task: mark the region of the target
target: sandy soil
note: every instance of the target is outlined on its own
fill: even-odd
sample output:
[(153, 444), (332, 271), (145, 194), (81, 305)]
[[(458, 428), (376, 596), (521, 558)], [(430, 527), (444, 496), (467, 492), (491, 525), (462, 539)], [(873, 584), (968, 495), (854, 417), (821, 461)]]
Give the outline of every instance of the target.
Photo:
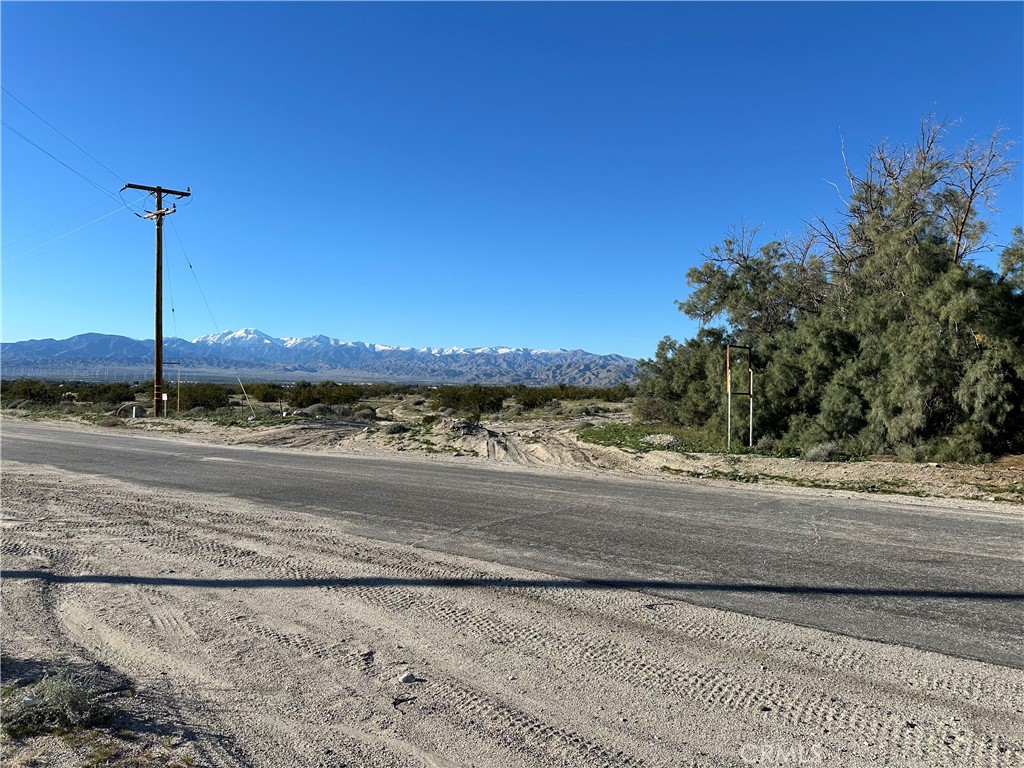
[(1013, 670), (615, 590), (522, 586), (538, 574), (344, 534), (324, 518), (212, 497), (160, 493), (138, 486), (6, 461), (2, 475), (3, 549), (3, 675), (6, 695), (17, 697), (24, 684), (56, 664), (92, 671), (117, 717), (108, 727), (83, 735), (2, 742), (6, 765), (415, 766), (733, 766), (756, 765), (1019, 766), (1024, 758), (1024, 672)]

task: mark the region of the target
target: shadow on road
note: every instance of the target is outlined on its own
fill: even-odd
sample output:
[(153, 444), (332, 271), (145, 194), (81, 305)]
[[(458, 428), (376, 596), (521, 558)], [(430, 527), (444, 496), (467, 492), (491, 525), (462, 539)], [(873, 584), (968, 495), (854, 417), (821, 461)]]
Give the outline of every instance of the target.
[(468, 578), (347, 577), (329, 578), (266, 578), (224, 579), (159, 576), (108, 575), (100, 574), (62, 575), (40, 570), (0, 570), (0, 579), (37, 579), (50, 584), (91, 584), (173, 586), (209, 588), (356, 588), (379, 587), (492, 588), (600, 589), (619, 589), (637, 591), (655, 590), (660, 591), (784, 594), (797, 595), (834, 595), (860, 597), (891, 597), (991, 601), (1024, 601), (1024, 593), (1010, 592), (962, 590), (909, 589), (738, 583), (684, 582), (666, 580), (574, 579), (552, 577), (532, 579), (474, 577)]

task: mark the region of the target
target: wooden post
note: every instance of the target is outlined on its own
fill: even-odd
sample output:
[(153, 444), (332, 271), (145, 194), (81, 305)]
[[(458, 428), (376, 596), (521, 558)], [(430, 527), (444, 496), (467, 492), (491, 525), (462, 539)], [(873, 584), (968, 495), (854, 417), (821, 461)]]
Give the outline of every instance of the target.
[(155, 194), (156, 209), (140, 217), (154, 219), (156, 227), (156, 269), (155, 292), (155, 328), (154, 351), (154, 392), (153, 403), (154, 415), (159, 415), (159, 405), (161, 398), (163, 368), (162, 327), (162, 224), (164, 216), (175, 212), (176, 208), (167, 210), (163, 208), (163, 195), (167, 194), (180, 198), (191, 196), (190, 187), (183, 191), (167, 189), (157, 186), (149, 186), (133, 184), (125, 184), (121, 191), (125, 189), (135, 189)]
[(155, 368), (154, 381), (154, 416), (158, 415), (159, 403), (161, 397), (163, 364), (162, 335), (162, 223), (163, 219), (162, 210), (162, 192), (158, 187), (155, 194), (156, 206), (155, 226), (156, 230), (156, 276), (155, 299), (155, 335), (154, 364)]

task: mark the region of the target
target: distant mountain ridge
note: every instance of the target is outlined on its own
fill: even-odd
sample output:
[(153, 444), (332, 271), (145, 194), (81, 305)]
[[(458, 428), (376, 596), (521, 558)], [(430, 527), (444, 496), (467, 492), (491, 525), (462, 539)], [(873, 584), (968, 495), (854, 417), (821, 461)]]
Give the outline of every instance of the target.
[[(164, 338), (164, 361), (181, 362), (182, 370), (215, 378), (243, 377), (275, 380), (322, 379), (439, 383), (548, 384), (561, 383), (606, 387), (636, 377), (638, 361), (619, 355), (600, 355), (579, 350), (535, 350), (509, 347), (449, 348), (434, 347), (418, 348), (345, 341), (322, 335), (300, 338), (276, 338), (252, 328), (197, 337), (192, 340)], [(150, 378), (153, 355), (153, 340), (136, 340), (121, 336), (87, 333), (62, 340), (44, 339), (0, 344), (0, 362), (3, 378), (53, 375), (52, 371), (69, 371), (63, 378), (74, 378), (73, 370), (82, 371), (78, 378), (95, 378), (114, 368), (139, 370), (142, 378)]]

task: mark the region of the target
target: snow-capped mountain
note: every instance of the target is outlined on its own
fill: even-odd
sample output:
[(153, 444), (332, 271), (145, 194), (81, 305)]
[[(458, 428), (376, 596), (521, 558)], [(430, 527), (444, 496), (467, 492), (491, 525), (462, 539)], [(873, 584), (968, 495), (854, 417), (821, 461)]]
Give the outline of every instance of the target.
[[(453, 382), (608, 385), (636, 377), (636, 360), (617, 355), (598, 355), (579, 350), (535, 350), (499, 346), (475, 348), (411, 348), (342, 340), (322, 335), (300, 338), (276, 338), (251, 328), (202, 336), (191, 341), (166, 337), (164, 345), (164, 361), (181, 362), (182, 369), (221, 375), (283, 380), (310, 379), (411, 381), (431, 383)], [(3, 377), (52, 375), (54, 370), (75, 369), (92, 376), (106, 369), (120, 367), (138, 368), (147, 379), (144, 366), (153, 362), (152, 342), (99, 334), (86, 334), (63, 340), (31, 340), (0, 345)]]

